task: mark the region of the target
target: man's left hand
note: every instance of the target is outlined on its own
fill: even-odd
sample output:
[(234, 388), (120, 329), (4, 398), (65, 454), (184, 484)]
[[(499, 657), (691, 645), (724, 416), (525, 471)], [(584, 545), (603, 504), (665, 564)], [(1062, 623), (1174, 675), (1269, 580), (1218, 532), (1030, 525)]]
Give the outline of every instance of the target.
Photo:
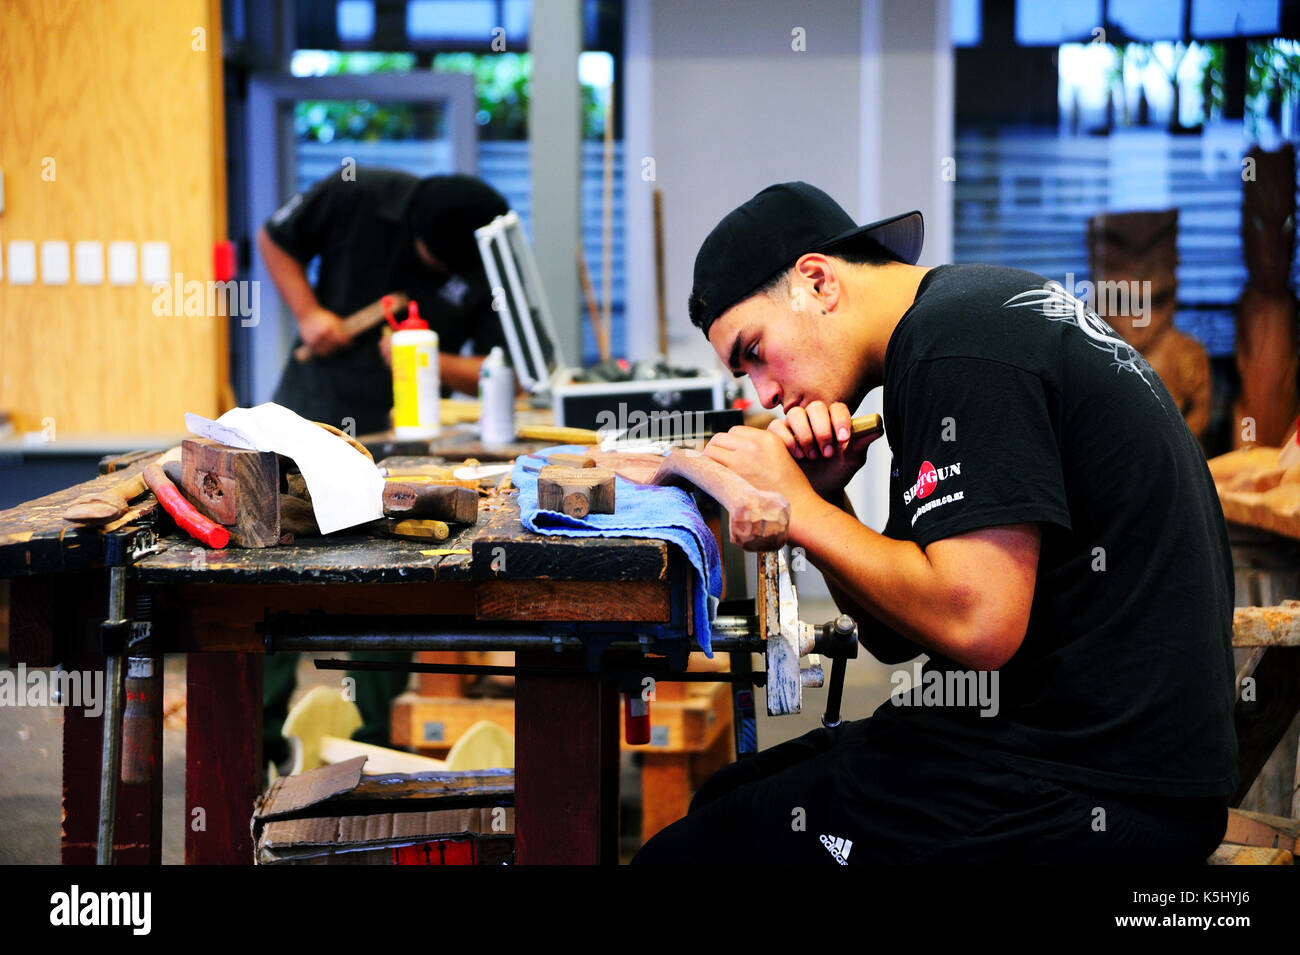
[(807, 478), (780, 438), (770, 431), (744, 426), (734, 426), (727, 432), (714, 435), (705, 448), (703, 453), (740, 475), (757, 489), (780, 492), (795, 509), (801, 501), (816, 495)]

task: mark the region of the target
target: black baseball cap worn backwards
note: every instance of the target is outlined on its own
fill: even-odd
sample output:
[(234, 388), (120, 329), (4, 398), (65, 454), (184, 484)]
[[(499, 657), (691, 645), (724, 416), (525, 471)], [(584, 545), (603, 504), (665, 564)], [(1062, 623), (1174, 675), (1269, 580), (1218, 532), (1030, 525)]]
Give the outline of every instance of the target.
[(708, 335), (711, 325), (726, 310), (749, 295), (805, 253), (847, 251), (874, 241), (908, 265), (917, 263), (923, 242), (923, 218), (917, 210), (861, 226), (825, 192), (807, 183), (795, 181), (769, 186), (724, 217), (703, 242), (694, 263), (694, 282), (689, 305), (690, 319)]

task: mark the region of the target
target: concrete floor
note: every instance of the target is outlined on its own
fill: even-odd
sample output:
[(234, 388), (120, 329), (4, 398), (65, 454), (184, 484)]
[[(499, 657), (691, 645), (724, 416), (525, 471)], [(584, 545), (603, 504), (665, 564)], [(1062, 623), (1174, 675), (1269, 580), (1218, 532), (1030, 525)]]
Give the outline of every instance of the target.
[[(62, 710), (58, 707), (0, 706), (0, 864), (59, 864)], [(163, 863), (180, 864), (183, 860), (183, 819), (185, 730), (179, 713), (171, 717), (164, 729)], [(891, 669), (864, 654), (849, 664), (842, 708), (845, 719), (867, 717), (889, 695)], [(804, 714), (773, 719), (765, 716), (761, 689), (758, 695), (760, 746), (764, 749), (818, 727), (825, 691), (809, 690)], [(624, 829), (633, 829), (639, 819), (638, 771), (632, 758), (624, 756), (622, 779)], [(169, 656), (165, 664), (164, 705), (169, 708), (184, 699), (184, 656)], [(311, 663), (312, 655), (304, 654), (299, 673), (299, 694), (318, 684), (337, 685), (337, 673), (316, 670)], [(833, 618), (835, 610), (829, 601), (801, 600), (801, 618), (818, 623)], [(637, 838), (628, 831), (623, 842), (624, 857), (637, 848)], [(7, 658), (0, 655), (0, 667), (8, 664)]]

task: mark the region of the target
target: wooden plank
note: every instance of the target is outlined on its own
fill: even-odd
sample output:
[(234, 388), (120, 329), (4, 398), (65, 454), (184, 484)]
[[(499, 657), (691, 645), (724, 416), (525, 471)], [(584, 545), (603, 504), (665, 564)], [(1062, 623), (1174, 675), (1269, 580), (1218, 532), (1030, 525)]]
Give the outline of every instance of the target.
[(436, 697), (408, 691), (394, 700), (391, 725), (393, 746), (411, 747), (424, 755), (443, 756), (472, 725), (482, 720), (494, 723), (513, 734), (515, 730), (515, 704), (513, 699), (469, 699), (461, 697)]
[(1206, 862), (1210, 865), (1293, 865), (1293, 854), (1283, 849), (1270, 849), (1222, 844)]
[(1228, 826), (1223, 841), (1227, 843), (1265, 848), (1281, 848), (1294, 853), (1300, 851), (1300, 820), (1262, 814), (1233, 808), (1229, 810)]
[(554, 621), (593, 622), (604, 621), (666, 623), (671, 621), (670, 589), (666, 582), (647, 581), (598, 582), (543, 580), (502, 580), (482, 582), (477, 588), (475, 615), (479, 620)]
[(497, 579), (546, 578), (556, 580), (663, 580), (667, 578), (669, 545), (661, 540), (620, 537), (593, 537), (575, 538), (534, 534), (523, 530), (520, 524), (517, 495), (511, 494), (480, 519), (479, 531), (472, 539), (472, 577), (480, 580)]
[(34, 573), (60, 573), (91, 567), (101, 562), (103, 554), (103, 535), (100, 529), (85, 528), (65, 520), (62, 515), (67, 506), (84, 494), (104, 490), (141, 473), (147, 461), (141, 460), (113, 474), (103, 475), (0, 512), (0, 576), (11, 577)]
[(519, 677), (516, 684), (516, 843), (518, 864), (617, 864), (618, 856), (619, 739), (618, 734), (619, 697), (616, 685), (586, 672), (580, 659), (545, 651), (517, 653), (520, 666), (572, 666), (573, 677)]
[(1255, 680), (1251, 700), (1242, 700), (1240, 693), (1235, 705), (1234, 721), (1238, 740), (1238, 756), (1237, 769), (1240, 784), (1229, 805), (1238, 806), (1245, 797), (1259, 772), (1285, 733), (1300, 706), (1300, 647), (1269, 647), (1250, 676)]
[(1239, 607), (1234, 610), (1233, 633), (1233, 647), (1300, 646), (1300, 600), (1287, 600), (1276, 606), (1258, 607)]
[[(139, 579), (147, 583), (255, 583), (260, 585), (283, 583), (393, 583), (437, 580), (442, 555), (428, 556), (421, 552), (430, 549), (429, 542), (370, 537), (362, 534), (343, 534), (296, 541), (293, 545), (251, 549), (229, 547), (222, 550), (209, 550), (199, 543), (168, 538), (163, 551), (147, 556), (135, 564)], [(437, 542), (440, 549), (447, 549), (449, 542)]]
[[(472, 678), (464, 674), (420, 672), (416, 674), (419, 694), (424, 697), (462, 697), (466, 686)], [(422, 651), (416, 654), (417, 663), (426, 663), (462, 664), (466, 662), (465, 653), (458, 651)]]
[(251, 865), (254, 859), (250, 823), (254, 803), (262, 788), (262, 661), (258, 655), (243, 653), (194, 653), (187, 658), (187, 683), (185, 857), (186, 865)]
[(267, 585), (223, 585), (189, 584), (161, 589), (156, 598), (155, 612), (165, 615), (171, 626), (159, 628), (166, 652), (207, 651), (238, 651), (260, 653), (264, 650), (261, 637), (254, 629), (266, 613), (285, 612), (303, 613), (318, 610), (328, 613), (377, 614), (396, 613), (422, 613), (432, 615), (472, 615), (474, 605), (472, 585), (465, 583), (441, 583), (416, 582), (411, 584)]

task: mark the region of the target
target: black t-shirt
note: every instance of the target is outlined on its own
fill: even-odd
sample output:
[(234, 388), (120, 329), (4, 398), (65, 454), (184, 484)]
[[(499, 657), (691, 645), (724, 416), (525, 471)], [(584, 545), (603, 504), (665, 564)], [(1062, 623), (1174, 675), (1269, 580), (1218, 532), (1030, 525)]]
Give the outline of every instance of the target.
[[(505, 345), (499, 321), (492, 310), (490, 289), (483, 274), (462, 277), (425, 268), (414, 248), (415, 236), (407, 222), (407, 206), (419, 178), (406, 173), (371, 167), (355, 167), (355, 178), (332, 175), (290, 199), (265, 225), (270, 239), (305, 266), (320, 256), (316, 295), (320, 305), (344, 317), (390, 293), (402, 292), (418, 303), (420, 315), (438, 335), (440, 351), (457, 354), (471, 338), (475, 353), (486, 354), (493, 345)], [(379, 326), (358, 337), (351, 348), (301, 364), (290, 357), (274, 399), (304, 416), (343, 427), (342, 419), (352, 417), (357, 433), (387, 430), (392, 398), (391, 372), (377, 349), (382, 330)]]
[(932, 651), (919, 688), (912, 677), (909, 707), (886, 701), (875, 715), (908, 721), (974, 756), (1027, 773), (1107, 791), (1193, 797), (1224, 796), (1235, 789), (1234, 675), (1231, 640), (1234, 576), (1224, 519), (1202, 452), (1156, 372), (1114, 330), (1059, 285), (1031, 272), (977, 264), (932, 268), (889, 340), (884, 365), (884, 418), (893, 453), (887, 535), (926, 547), (940, 539), (999, 524), (1038, 523), (1043, 536), (1026, 639), (1008, 663), (985, 678), (997, 704), (972, 702), (970, 670)]

